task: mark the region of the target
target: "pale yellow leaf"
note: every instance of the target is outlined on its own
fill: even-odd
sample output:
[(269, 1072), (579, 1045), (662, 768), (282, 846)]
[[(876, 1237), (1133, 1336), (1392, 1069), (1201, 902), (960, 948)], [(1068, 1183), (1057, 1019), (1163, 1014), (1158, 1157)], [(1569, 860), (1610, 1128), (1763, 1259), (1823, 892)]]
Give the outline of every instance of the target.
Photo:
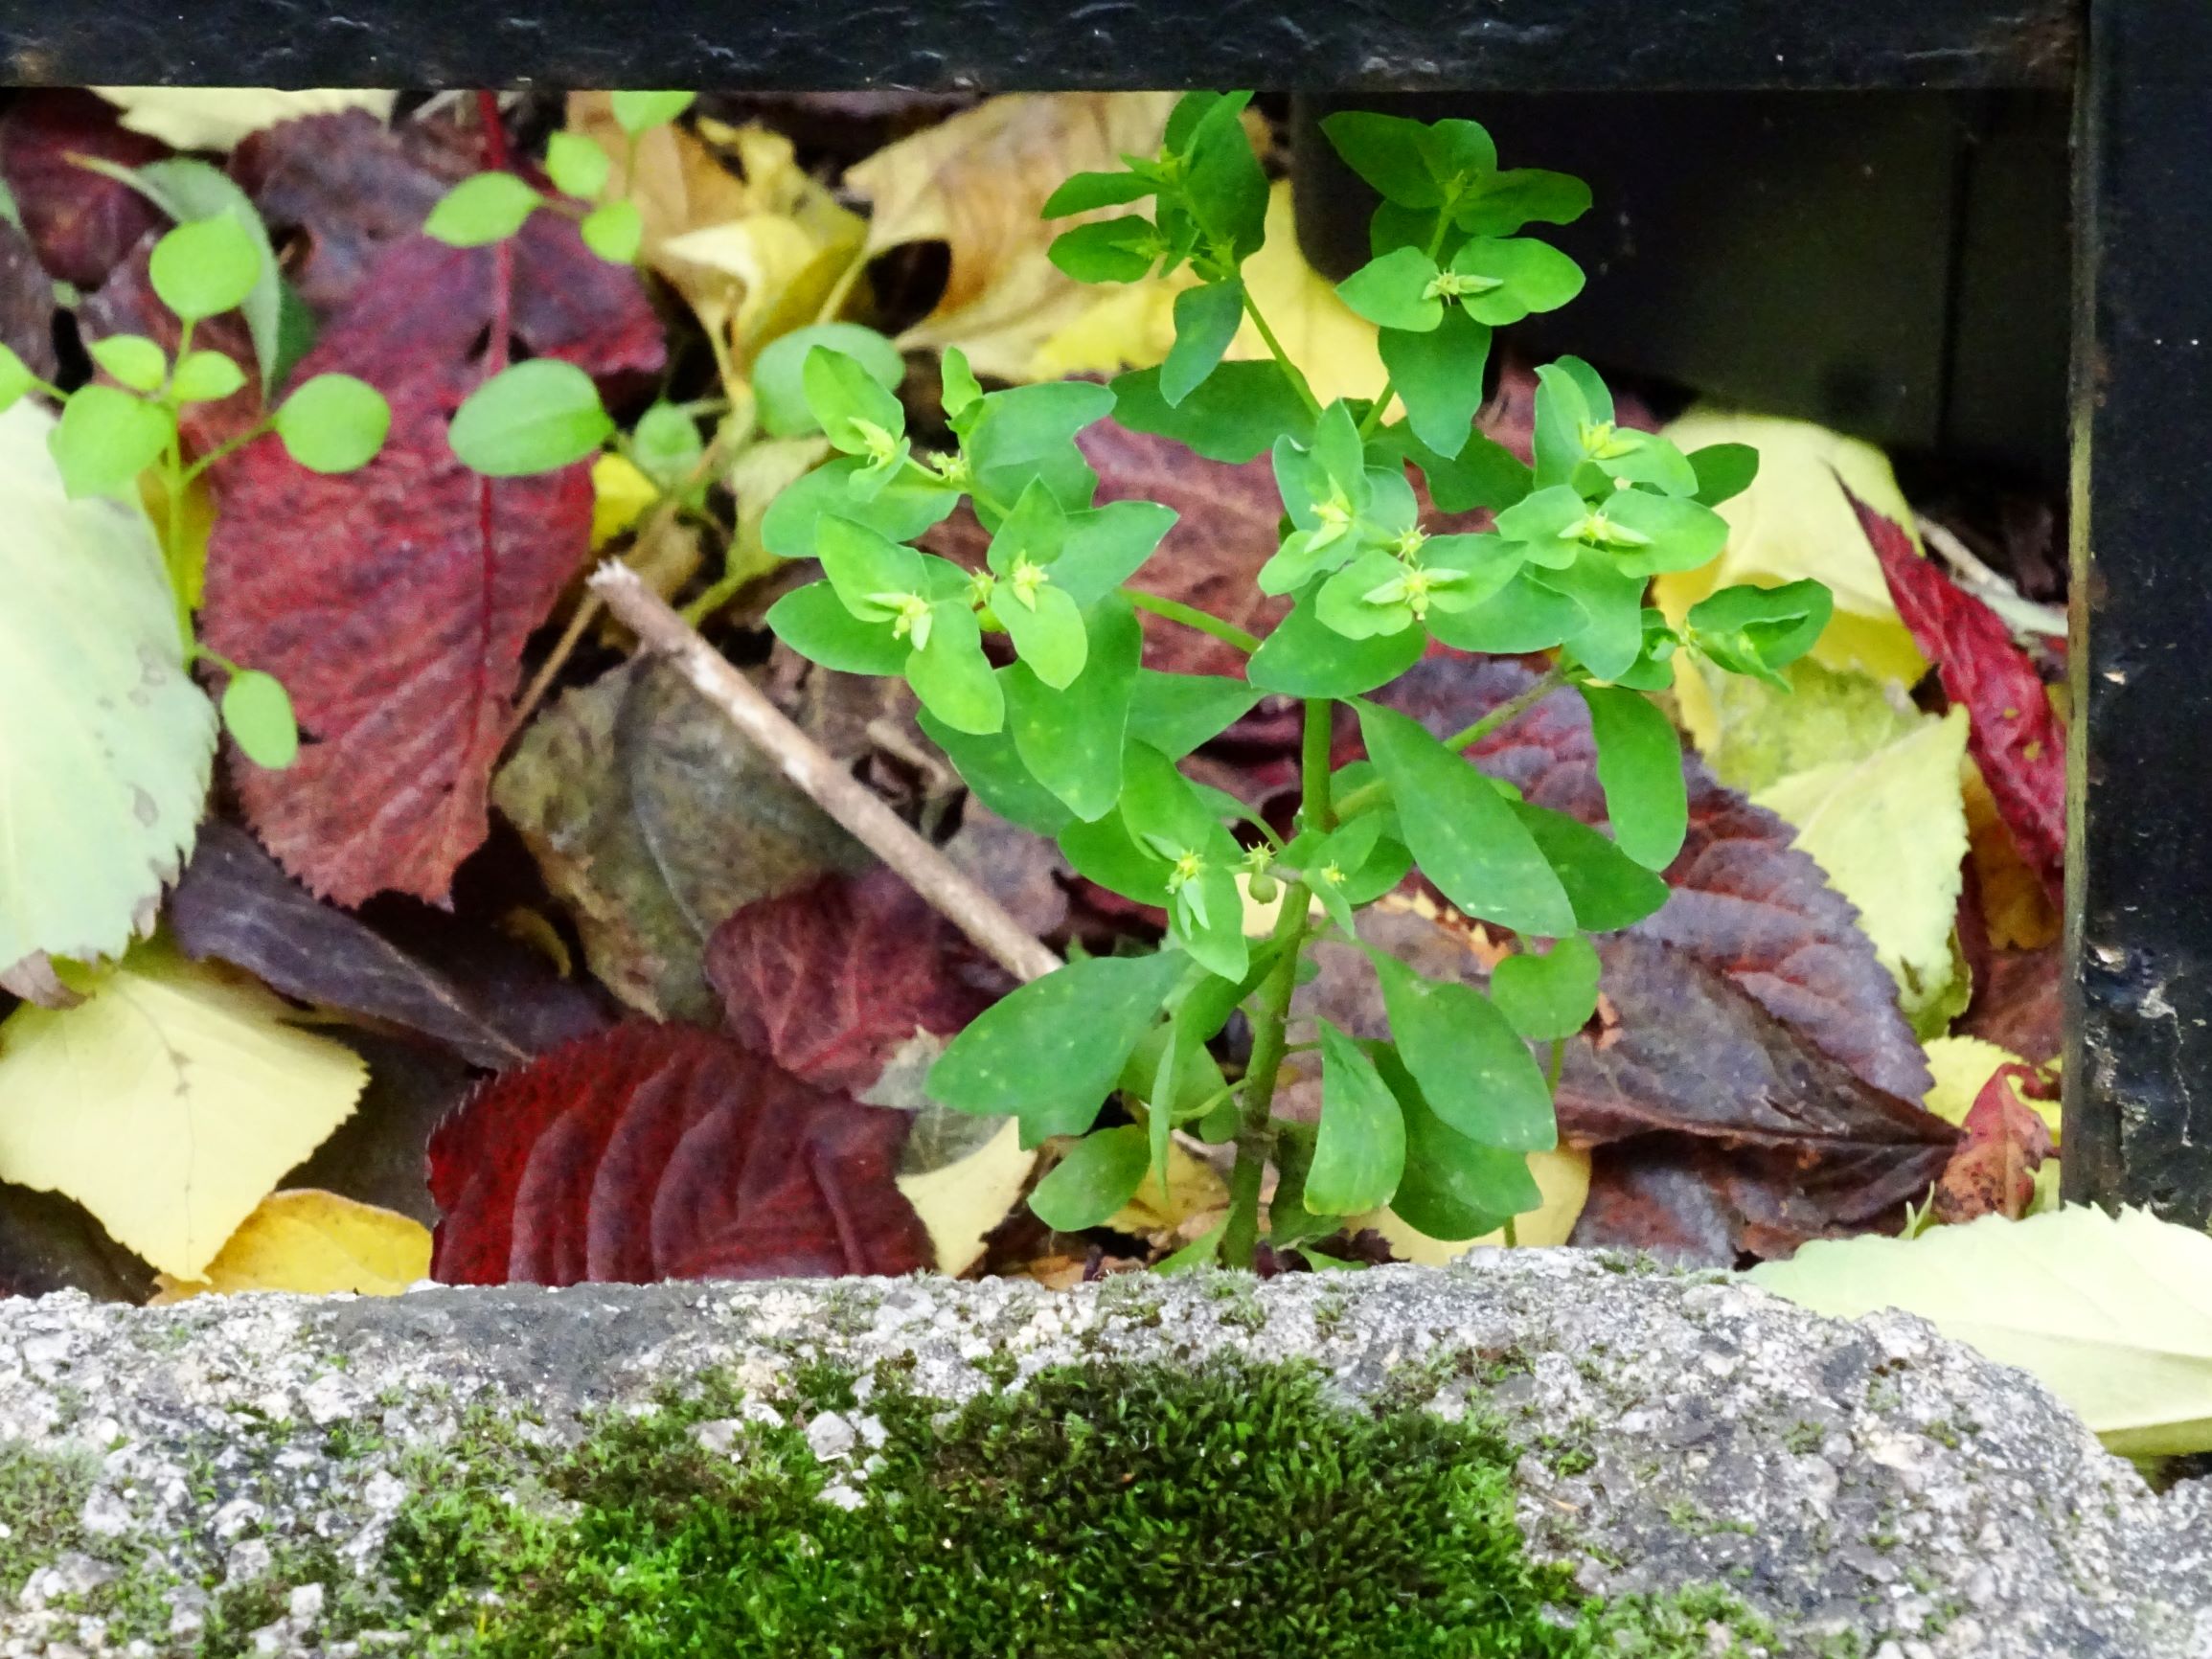
[[(1962, 1125), (1983, 1088), (2001, 1065), (2023, 1063), (2019, 1057), (1983, 1039), (1966, 1035), (1946, 1035), (1929, 1039), (1924, 1046), (1934, 1082), (1923, 1102), (1928, 1111), (1954, 1125)], [(2022, 1102), (2041, 1116), (2055, 1142), (2061, 1131), (2060, 1102), (2021, 1098)]]
[(150, 1306), (169, 1305), (199, 1294), (277, 1291), (320, 1295), (340, 1292), (394, 1296), (429, 1275), (433, 1242), (431, 1232), (410, 1216), (314, 1188), (276, 1192), (263, 1198), (209, 1263), (203, 1280), (186, 1281), (163, 1273)]
[(1018, 1122), (1008, 1118), (998, 1131), (978, 1149), (958, 1160), (922, 1173), (899, 1175), (897, 1185), (919, 1215), (931, 1239), (939, 1270), (957, 1277), (983, 1258), (985, 1237), (1002, 1221), (1020, 1197), (1035, 1163), (1036, 1153), (1021, 1148)]
[(1990, 944), (1996, 949), (2037, 950), (2059, 940), (2064, 920), (2041, 875), (2022, 858), (2017, 842), (1977, 766), (1970, 757), (1961, 771), (1975, 884)]
[[(1063, 276), (1046, 257), (1050, 242), (1081, 218), (1042, 219), (1039, 212), (1052, 192), (1074, 171), (1120, 170), (1122, 154), (1155, 154), (1176, 96), (1165, 93), (1054, 93), (996, 97), (880, 151), (848, 171), (845, 183), (873, 205), (866, 246), (871, 256), (914, 241), (943, 240), (950, 250), (946, 287), (935, 309), (901, 338), (902, 347), (962, 347), (980, 375), (1028, 380), (1038, 346), (1090, 307), (1099, 292)], [(1144, 211), (1140, 203), (1091, 217)]]
[(1821, 1313), (1847, 1318), (1892, 1307), (1927, 1318), (1944, 1333), (1999, 1363), (2023, 1367), (2052, 1388), (2113, 1451), (2140, 1457), (2212, 1450), (2212, 1237), (2129, 1207), (2115, 1217), (2090, 1206), (2070, 1206), (2015, 1222), (1992, 1214), (1963, 1225), (1935, 1227), (1909, 1240), (1874, 1235), (1807, 1243), (1790, 1261), (1763, 1263), (1748, 1273), (1751, 1283)]
[(659, 249), (668, 239), (703, 225), (724, 222), (762, 209), (745, 183), (692, 132), (679, 125), (663, 125), (637, 136), (632, 165), (631, 142), (615, 119), (607, 92), (571, 92), (566, 104), (566, 127), (591, 139), (610, 158), (610, 175), (599, 201), (628, 199), (638, 208), (643, 230), (643, 256), (649, 264), (659, 268)]
[(134, 935), (150, 927), (163, 884), (173, 876), (191, 848), (205, 803), (217, 735), (216, 710), (188, 674), (173, 597), (151, 524), (136, 499), (67, 499), (47, 443), (56, 420), (27, 398), (0, 416), (0, 974), (37, 953), (84, 962), (121, 954)]
[(1853, 903), (1881, 961), (1900, 985), (1901, 1004), (1909, 1016), (1938, 1004), (1957, 977), (1951, 940), (1967, 846), (1966, 818), (1958, 773), (1970, 726), (1965, 709), (1958, 707), (1858, 761), (1840, 761), (1800, 772), (1752, 796), (1755, 803), (1776, 812), (1797, 830), (1792, 845), (1818, 861), (1831, 886)]
[(1858, 672), (1832, 670), (1808, 656), (1782, 670), (1790, 687), (1784, 691), (1756, 676), (1726, 673), (1705, 662), (1696, 666), (1710, 694), (1715, 722), (1715, 742), (1700, 751), (1722, 783), (1749, 793), (1816, 766), (1861, 759), (1925, 724), (1928, 717), (1915, 708), (1904, 687)]
[[(1744, 583), (1771, 587), (1808, 577), (1825, 582), (1836, 600), (1834, 616), (1812, 654), (1824, 665), (1910, 686), (1928, 667), (1894, 608), (1881, 566), (1844, 494), (1844, 486), (1876, 511), (1909, 528), (1914, 518), (1881, 450), (1814, 423), (1696, 407), (1665, 429), (1669, 437), (1686, 451), (1720, 443), (1745, 443), (1760, 451), (1759, 474), (1748, 489), (1718, 510), (1731, 527), (1722, 557), (1696, 570), (1663, 575), (1654, 581), (1654, 601), (1677, 625), (1689, 607), (1720, 587)], [(1683, 721), (1701, 750), (1712, 743), (1713, 717), (1706, 687), (1689, 669), (1687, 654), (1677, 658), (1676, 689)]]
[[(1562, 1147), (1530, 1154), (1529, 1167), (1542, 1195), (1539, 1207), (1515, 1218), (1514, 1243), (1521, 1247), (1555, 1246), (1566, 1243), (1586, 1201), (1591, 1170), (1587, 1150)], [(1418, 1231), (1386, 1208), (1360, 1218), (1355, 1225), (1379, 1231), (1401, 1259), (1424, 1265), (1441, 1266), (1480, 1246), (1505, 1246), (1507, 1239), (1503, 1229), (1468, 1240), (1439, 1240)]]
[(121, 110), (121, 125), (161, 140), (178, 149), (227, 151), (251, 133), (292, 120), (359, 108), (384, 121), (389, 118), (397, 95), (394, 91), (343, 88), (298, 89), (143, 86), (90, 88)]
[(1131, 1201), (1106, 1223), (1112, 1230), (1145, 1238), (1178, 1234), (1194, 1216), (1214, 1216), (1227, 1208), (1228, 1193), (1221, 1176), (1207, 1163), (1193, 1155), (1185, 1147), (1171, 1140), (1168, 1157), (1168, 1180), (1164, 1192), (1155, 1172), (1149, 1168)]
[(65, 1193), (88, 1209), (118, 1240), (176, 1279), (198, 1280), (226, 1240), (280, 1178), (352, 1113), (366, 1080), (366, 1067), (352, 1050), (287, 1023), (287, 1006), (259, 986), (148, 945), (99, 979), (81, 1005), (59, 1011), (25, 1006), (0, 1024), (0, 1179)]
[(595, 550), (631, 529), (659, 497), (657, 487), (632, 461), (617, 452), (604, 451), (595, 460), (591, 472), (594, 497), (591, 541)]

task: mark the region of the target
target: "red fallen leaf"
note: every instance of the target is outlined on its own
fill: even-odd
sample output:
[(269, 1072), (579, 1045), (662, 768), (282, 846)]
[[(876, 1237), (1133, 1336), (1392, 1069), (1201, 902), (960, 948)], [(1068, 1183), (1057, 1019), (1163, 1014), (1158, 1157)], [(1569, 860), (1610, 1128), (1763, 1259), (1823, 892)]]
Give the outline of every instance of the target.
[(722, 998), (730, 1031), (742, 1043), (815, 1087), (858, 1095), (870, 1091), (898, 1049), (920, 1032), (946, 1037), (960, 1031), (1007, 986), (990, 987), (964, 938), (889, 869), (879, 868), (858, 877), (830, 875), (792, 892), (747, 905), (718, 928), (707, 948), (707, 976)]
[[(1898, 1007), (1894, 982), (1878, 961), (1851, 905), (1828, 886), (1816, 862), (1790, 847), (1793, 832), (1782, 820), (1716, 782), (1695, 757), (1685, 757), (1690, 824), (1684, 847), (1665, 875), (1673, 893), (1664, 908), (1632, 930), (1724, 974), (1767, 1011), (1881, 1093), (1917, 1102), (1933, 1082), (1923, 1053)], [(1469, 752), (1482, 769), (1519, 787), (1528, 800), (1603, 829), (1607, 822), (1585, 706), (1575, 693), (1562, 690), (1486, 738)], [(1536, 675), (1519, 662), (1451, 654), (1425, 659), (1377, 697), (1412, 716), (1439, 736), (1457, 731), (1532, 684)]]
[(95, 289), (150, 229), (167, 222), (150, 202), (129, 186), (80, 166), (73, 157), (92, 157), (131, 170), (172, 153), (165, 143), (122, 127), (115, 107), (90, 92), (73, 89), (17, 93), (0, 121), (0, 173), (17, 205), (24, 228), (48, 274), (86, 290)]
[(927, 1232), (893, 1180), (911, 1117), (814, 1089), (724, 1036), (693, 1028), (633, 1023), (578, 1040), (484, 1084), (430, 1139), (430, 1190), (441, 1210), (431, 1273), (445, 1284), (648, 1282), (673, 1279), (902, 1274), (929, 1264)]
[(1947, 697), (1970, 711), (1970, 750), (2023, 856), (2056, 900), (2063, 896), (2064, 857), (2064, 736), (2038, 673), (2000, 618), (1983, 602), (1958, 588), (1934, 562), (1920, 556), (1903, 529), (1850, 496), (1855, 511), (1881, 562), (1893, 601), (1923, 653), (1935, 664)]
[(382, 248), (420, 230), (430, 210), (451, 186), (478, 170), (479, 135), (446, 122), (411, 120), (394, 128), (360, 109), (285, 122), (250, 135), (234, 150), (227, 170), (258, 206), (285, 258), (287, 276), (303, 302), (320, 318), (333, 317), (352, 300)]
[(278, 676), (288, 688), (308, 740), (292, 769), (271, 773), (237, 760), (233, 772), (251, 824), (286, 868), (317, 893), (350, 905), (386, 888), (442, 902), (458, 863), (486, 837), (488, 779), (509, 723), (523, 645), (588, 554), (591, 488), (585, 465), (527, 478), (490, 480), (466, 469), (446, 443), (447, 425), (464, 398), (518, 351), (573, 361), (602, 380), (657, 370), (665, 352), (659, 328), (633, 276), (590, 255), (572, 223), (541, 213), (508, 243), (466, 250), (416, 236), (384, 250), (352, 306), (298, 368), (297, 378), (344, 371), (378, 386), (393, 405), (392, 432), (380, 456), (356, 474), (320, 476), (293, 464), (273, 436), (255, 441), (216, 471), (219, 514), (210, 548), (204, 631), (215, 650)]
[(1973, 1002), (1960, 1028), (1961, 1033), (1987, 1040), (2036, 1064), (2046, 1064), (2060, 1056), (2064, 1041), (2063, 996), (2066, 967), (2063, 945), (2056, 943), (2033, 951), (1994, 951), (1983, 973), (1977, 973)]
[(2055, 1099), (2053, 1083), (2033, 1066), (2009, 1062), (1997, 1068), (1978, 1093), (1963, 1123), (1966, 1139), (1951, 1156), (1935, 1187), (1934, 1213), (1946, 1224), (1965, 1221), (1995, 1213), (2016, 1220), (2025, 1214), (2035, 1195), (2035, 1171), (2056, 1149), (2045, 1121), (2026, 1101)]

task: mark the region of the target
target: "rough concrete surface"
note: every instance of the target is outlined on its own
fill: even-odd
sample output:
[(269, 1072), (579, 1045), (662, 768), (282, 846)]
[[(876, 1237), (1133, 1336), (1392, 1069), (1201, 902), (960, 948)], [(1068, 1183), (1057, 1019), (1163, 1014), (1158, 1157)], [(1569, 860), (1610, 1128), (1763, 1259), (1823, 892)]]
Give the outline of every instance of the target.
[[(576, 1434), (581, 1415), (641, 1404), (688, 1377), (718, 1370), (771, 1405), (795, 1364), (821, 1359), (857, 1371), (899, 1357), (919, 1393), (955, 1402), (1053, 1365), (1114, 1358), (1189, 1364), (1219, 1353), (1317, 1363), (1349, 1398), (1417, 1398), (1442, 1413), (1491, 1412), (1517, 1444), (1520, 1518), (1535, 1552), (1572, 1562), (1583, 1587), (1605, 1596), (1718, 1582), (1775, 1627), (1778, 1652), (1916, 1659), (2060, 1655), (2092, 1659), (2196, 1659), (2212, 1654), (2212, 1482), (2156, 1495), (2042, 1387), (1899, 1314), (1829, 1322), (1722, 1276), (1678, 1276), (1591, 1252), (1486, 1252), (1463, 1267), (1250, 1279), (1129, 1276), (1061, 1295), (1022, 1282), (871, 1281), (418, 1290), (397, 1299), (209, 1298), (153, 1311), (67, 1297), (0, 1302), (0, 1455), (75, 1456), (94, 1469), (66, 1550), (0, 1538), (36, 1568), (0, 1618), (0, 1655), (192, 1651), (207, 1586), (281, 1572), (306, 1541), (351, 1572), (374, 1576), (389, 1520), (412, 1495), (410, 1477), (478, 1405), (516, 1417), (532, 1435)], [(125, 1643), (71, 1606), (71, 1592), (156, 1568), (171, 1635)], [(272, 1585), (280, 1608), (249, 1651), (362, 1652), (371, 1641), (325, 1642), (324, 1609), (343, 1587), (318, 1581)], [(246, 1439), (285, 1435), (272, 1489), (236, 1495)]]

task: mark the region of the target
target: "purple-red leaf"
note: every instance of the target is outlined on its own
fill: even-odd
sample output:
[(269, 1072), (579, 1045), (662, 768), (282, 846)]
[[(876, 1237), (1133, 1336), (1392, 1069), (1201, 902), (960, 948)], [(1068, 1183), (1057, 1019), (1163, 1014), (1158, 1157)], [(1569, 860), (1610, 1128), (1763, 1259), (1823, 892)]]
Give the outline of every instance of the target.
[(456, 866), (486, 837), (488, 778), (508, 731), (523, 646), (588, 554), (592, 489), (584, 464), (541, 475), (492, 481), (465, 468), (447, 444), (447, 427), (462, 400), (517, 351), (572, 361), (602, 380), (657, 370), (664, 353), (659, 329), (633, 276), (596, 259), (567, 221), (537, 214), (516, 238), (493, 247), (457, 249), (418, 235), (386, 248), (349, 308), (297, 370), (298, 381), (328, 371), (353, 374), (378, 387), (392, 404), (393, 428), (381, 454), (357, 473), (323, 476), (295, 465), (273, 435), (259, 439), (217, 470), (219, 515), (211, 542), (204, 633), (217, 651), (277, 676), (288, 688), (307, 741), (291, 769), (272, 773), (238, 760), (233, 770), (250, 821), (283, 864), (314, 891), (349, 905), (388, 888), (442, 902)]
[(953, 1035), (993, 999), (966, 940), (893, 872), (880, 868), (861, 877), (827, 876), (796, 891), (748, 905), (720, 926), (708, 946), (707, 974), (723, 1000), (729, 1028), (741, 1042), (814, 1086), (855, 1094), (870, 1091), (896, 1052), (919, 1034)]
[(2065, 739), (2040, 676), (2000, 618), (1982, 601), (1957, 587), (1936, 564), (1918, 554), (1905, 531), (1852, 497), (1852, 505), (1881, 564), (1894, 603), (1924, 655), (1934, 663), (1948, 698), (1970, 712), (1969, 748), (2023, 857), (2055, 899), (2063, 898), (2064, 859)]
[(14, 198), (25, 230), (49, 274), (85, 290), (97, 289), (148, 232), (166, 221), (158, 210), (133, 187), (81, 166), (77, 158), (93, 158), (131, 170), (171, 154), (161, 141), (123, 128), (114, 106), (86, 90), (30, 90), (14, 96), (0, 123), (0, 176)]
[(928, 1234), (894, 1181), (911, 1115), (814, 1089), (725, 1037), (690, 1027), (632, 1023), (577, 1041), (486, 1083), (430, 1139), (430, 1187), (440, 1209), (432, 1275), (448, 1284), (622, 1282), (906, 1273), (930, 1264)]

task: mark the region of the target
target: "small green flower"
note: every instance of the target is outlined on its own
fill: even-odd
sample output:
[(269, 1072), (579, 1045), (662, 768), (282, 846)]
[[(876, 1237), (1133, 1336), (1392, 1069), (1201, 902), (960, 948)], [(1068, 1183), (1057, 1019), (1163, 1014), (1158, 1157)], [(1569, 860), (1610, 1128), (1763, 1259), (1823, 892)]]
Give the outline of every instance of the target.
[(914, 650), (926, 650), (933, 622), (933, 608), (930, 602), (920, 595), (909, 593), (880, 593), (868, 595), (869, 600), (888, 613), (892, 623), (894, 639), (908, 639)]
[(1023, 554), (1017, 556), (1005, 580), (1015, 599), (1027, 609), (1033, 611), (1037, 610), (1038, 591), (1051, 580), (1048, 571)]
[(1617, 550), (1624, 550), (1652, 545), (1651, 536), (1615, 521), (1602, 509), (1593, 509), (1557, 533), (1562, 541), (1579, 541), (1588, 545)]
[(1428, 300), (1455, 301), (1494, 291), (1505, 285), (1502, 279), (1447, 269), (1441, 271), (1424, 286), (1422, 297)]

